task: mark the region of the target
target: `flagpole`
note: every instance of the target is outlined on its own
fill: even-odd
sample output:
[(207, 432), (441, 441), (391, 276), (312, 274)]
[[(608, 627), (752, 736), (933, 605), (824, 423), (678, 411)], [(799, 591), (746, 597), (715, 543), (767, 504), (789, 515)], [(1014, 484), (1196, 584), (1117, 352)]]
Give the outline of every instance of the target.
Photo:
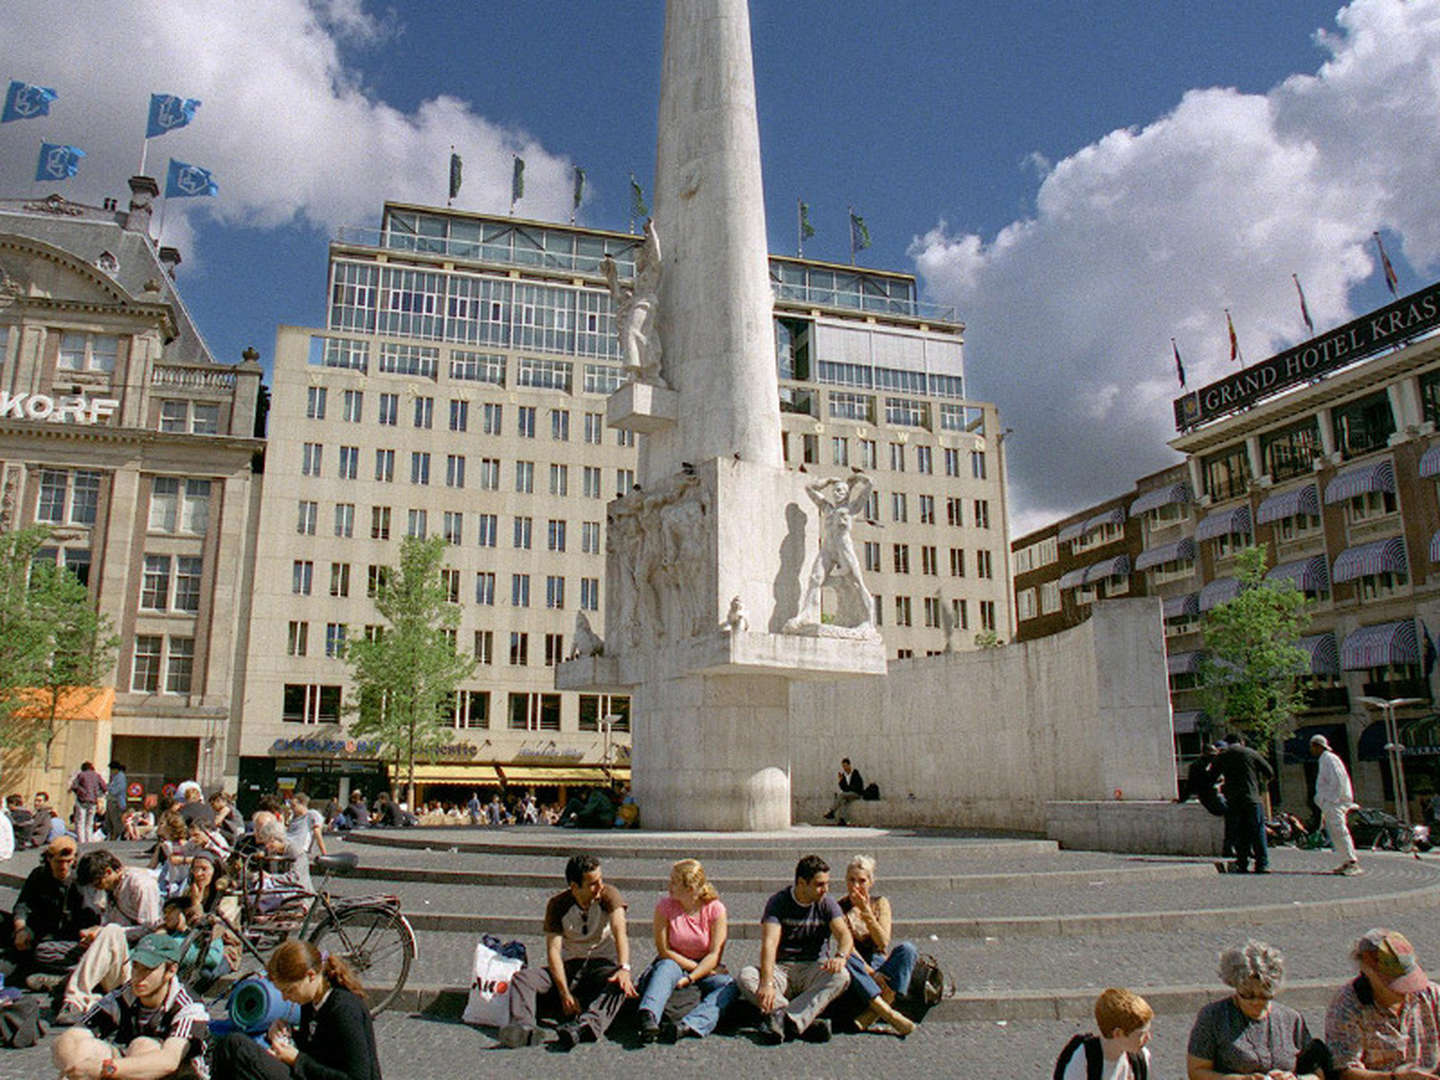
[(142, 141), (142, 155), (140, 161), (139, 171), (138, 175), (143, 176), (145, 175), (148, 151), (148, 143), (149, 141), (148, 136)]
[(162, 239), (165, 220), (166, 209), (168, 205), (168, 199), (162, 195), (159, 220), (155, 242), (156, 247), (158, 248)]

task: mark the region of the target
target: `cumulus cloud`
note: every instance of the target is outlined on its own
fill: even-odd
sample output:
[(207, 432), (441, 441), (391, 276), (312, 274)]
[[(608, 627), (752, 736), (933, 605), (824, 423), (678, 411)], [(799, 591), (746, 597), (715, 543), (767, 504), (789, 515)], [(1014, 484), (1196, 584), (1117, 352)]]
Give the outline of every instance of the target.
[(1169, 339), (1177, 341), (1193, 388), (1230, 369), (1223, 308), (1231, 309), (1247, 361), (1255, 361), (1306, 336), (1290, 274), (1298, 272), (1319, 329), (1351, 317), (1350, 289), (1375, 270), (1371, 231), (1381, 227), (1399, 236), (1408, 262), (1423, 269), (1440, 261), (1440, 217), (1434, 213), (1434, 177), (1440, 173), (1440, 0), (1356, 0), (1338, 13), (1336, 28), (1317, 35), (1329, 56), (1314, 74), (1294, 75), (1262, 96), (1218, 88), (1192, 90), (1170, 113), (1141, 128), (1116, 130), (1049, 167), (1039, 185), (1034, 216), (1009, 224), (991, 239), (952, 231), (943, 221), (912, 245), (911, 255), (934, 298), (956, 306), (967, 323), (968, 373), (975, 394), (997, 402), (1013, 435), (1007, 443), (1012, 484), (1012, 530), (1016, 535), (1123, 490), (1136, 478), (1179, 459), (1164, 444), (1174, 435), (1171, 401), (1177, 392)]
[(9, 0), (0, 6), (0, 68), (14, 78), (54, 87), (61, 95), (48, 118), (0, 127), (0, 191), (42, 193), (32, 180), (40, 140), (71, 143), (88, 151), (79, 176), (64, 186), (65, 195), (85, 202), (126, 195), (125, 179), (138, 168), (149, 94), (171, 92), (203, 101), (194, 124), (149, 142), (147, 172), (162, 179), (169, 156), (211, 169), (222, 191), (219, 199), (174, 201), (166, 210), (166, 243), (189, 235), (188, 216), (208, 213), (229, 224), (266, 227), (305, 223), (329, 233), (341, 225), (375, 225), (383, 199), (437, 203), (447, 194), (450, 145), (465, 159), (464, 182), (456, 207), (500, 211), (508, 207), (513, 153), (526, 159), (525, 215), (559, 220), (570, 211), (570, 165), (524, 132), (488, 121), (464, 101), (442, 94), (406, 112), (375, 98), (344, 59), (348, 50), (378, 47), (395, 34), (394, 16), (376, 17), (361, 0), (249, 0), (245, 3), (113, 3), (106, 0), (76, 0), (65, 5), (64, 24), (77, 29), (56, 43), (56, 5), (46, 0)]

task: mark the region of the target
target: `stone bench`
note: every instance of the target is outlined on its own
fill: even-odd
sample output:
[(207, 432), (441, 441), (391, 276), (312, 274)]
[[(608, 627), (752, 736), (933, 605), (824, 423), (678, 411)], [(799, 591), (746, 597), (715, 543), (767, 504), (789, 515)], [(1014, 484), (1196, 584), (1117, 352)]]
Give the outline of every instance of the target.
[(1065, 849), (1133, 853), (1209, 856), (1219, 856), (1223, 837), (1223, 821), (1193, 801), (1182, 804), (1170, 802), (1131, 800), (1046, 802), (1047, 836)]

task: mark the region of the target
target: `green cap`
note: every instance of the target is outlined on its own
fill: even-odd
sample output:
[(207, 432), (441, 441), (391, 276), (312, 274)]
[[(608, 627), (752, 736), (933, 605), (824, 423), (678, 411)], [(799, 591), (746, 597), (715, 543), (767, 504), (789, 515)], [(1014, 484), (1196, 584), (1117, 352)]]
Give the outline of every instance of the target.
[(133, 963), (152, 969), (167, 963), (180, 963), (183, 953), (183, 939), (163, 932), (158, 932), (145, 936), (130, 951), (130, 957)]

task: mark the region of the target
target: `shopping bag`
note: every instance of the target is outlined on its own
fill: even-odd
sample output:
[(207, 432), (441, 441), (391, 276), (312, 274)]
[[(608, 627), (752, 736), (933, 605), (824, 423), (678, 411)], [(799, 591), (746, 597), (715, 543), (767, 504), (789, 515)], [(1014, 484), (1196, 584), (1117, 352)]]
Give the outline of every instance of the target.
[(483, 943), (476, 944), (473, 965), (473, 976), (466, 1005), (462, 1017), (463, 1023), (498, 1027), (506, 1025), (510, 1019), (509, 994), (511, 978), (524, 966), (524, 961), (503, 956)]

